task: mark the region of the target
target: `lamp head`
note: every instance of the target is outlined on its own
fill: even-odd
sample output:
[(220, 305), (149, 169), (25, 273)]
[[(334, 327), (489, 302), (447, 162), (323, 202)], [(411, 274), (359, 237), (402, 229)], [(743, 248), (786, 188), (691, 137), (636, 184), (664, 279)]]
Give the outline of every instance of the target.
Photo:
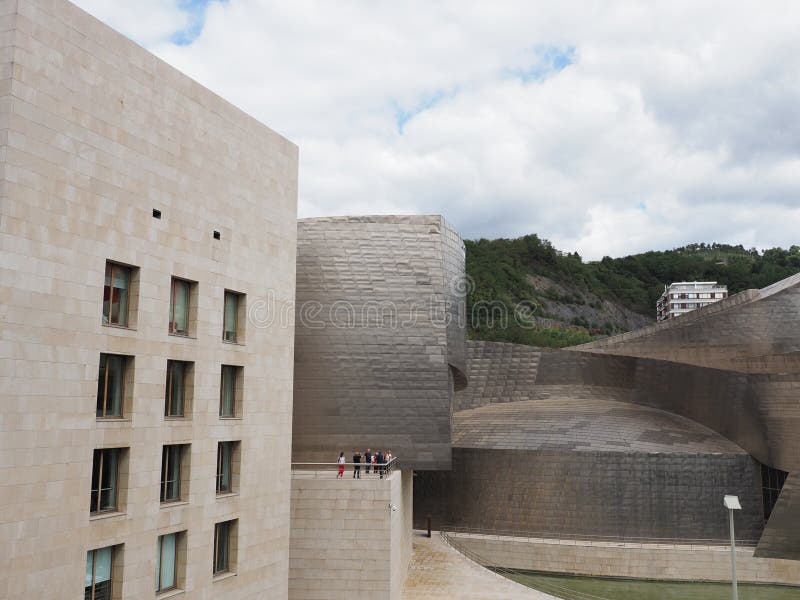
[(732, 510), (741, 510), (741, 505), (739, 501), (738, 496), (732, 495), (724, 495), (724, 504), (727, 509)]

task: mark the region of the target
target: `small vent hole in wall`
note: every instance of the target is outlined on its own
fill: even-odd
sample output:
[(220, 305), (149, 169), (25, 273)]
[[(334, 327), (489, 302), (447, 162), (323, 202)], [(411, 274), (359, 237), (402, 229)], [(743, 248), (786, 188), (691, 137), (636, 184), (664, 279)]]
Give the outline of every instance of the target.
[(214, 232), (213, 230), (213, 235), (214, 239), (219, 240), (221, 239), (221, 235), (220, 232), (215, 230)]
[(161, 219), (161, 217), (162, 215), (160, 210), (154, 208), (152, 211), (152, 216), (157, 219)]

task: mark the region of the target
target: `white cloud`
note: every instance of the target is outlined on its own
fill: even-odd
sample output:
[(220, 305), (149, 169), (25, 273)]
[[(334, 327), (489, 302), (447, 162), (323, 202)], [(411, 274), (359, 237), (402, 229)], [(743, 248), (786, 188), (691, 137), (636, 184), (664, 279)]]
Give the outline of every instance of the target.
[(138, 0), (134, 2), (107, 0), (77, 0), (76, 4), (114, 28), (146, 46), (154, 44), (170, 38), (174, 33), (184, 30), (190, 23), (190, 14), (180, 9), (178, 2), (171, 0)]
[[(417, 1), (403, 2), (230, 0), (208, 4), (205, 26), (195, 42), (181, 47), (170, 42), (173, 32), (187, 28), (191, 16), (176, 2), (146, 0), (154, 12), (110, 0), (80, 0), (80, 4), (301, 146), (300, 215), (394, 212), (443, 213), (467, 237), (515, 236), (535, 232), (560, 248), (594, 258), (699, 241), (731, 242), (766, 247), (796, 243), (800, 202), (800, 9), (792, 2), (752, 3), (568, 3)], [(559, 60), (570, 54), (573, 64), (559, 71)]]

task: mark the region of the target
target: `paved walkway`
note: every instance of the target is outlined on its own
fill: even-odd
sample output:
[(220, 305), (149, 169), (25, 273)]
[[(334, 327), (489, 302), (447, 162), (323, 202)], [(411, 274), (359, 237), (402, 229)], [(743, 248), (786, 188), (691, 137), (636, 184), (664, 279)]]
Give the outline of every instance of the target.
[(422, 532), (415, 531), (413, 541), (413, 553), (404, 589), (403, 600), (555, 600), (553, 596), (525, 587), (491, 571), (468, 559), (444, 542), (438, 532), (434, 532), (429, 540)]

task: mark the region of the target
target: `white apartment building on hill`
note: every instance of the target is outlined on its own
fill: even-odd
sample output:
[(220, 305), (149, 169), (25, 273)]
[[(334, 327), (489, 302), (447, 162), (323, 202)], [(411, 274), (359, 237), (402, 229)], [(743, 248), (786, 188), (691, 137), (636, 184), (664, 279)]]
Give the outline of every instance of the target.
[(665, 286), (665, 290), (657, 302), (657, 321), (661, 321), (679, 316), (693, 310), (721, 300), (728, 297), (727, 286), (714, 282), (678, 282)]

